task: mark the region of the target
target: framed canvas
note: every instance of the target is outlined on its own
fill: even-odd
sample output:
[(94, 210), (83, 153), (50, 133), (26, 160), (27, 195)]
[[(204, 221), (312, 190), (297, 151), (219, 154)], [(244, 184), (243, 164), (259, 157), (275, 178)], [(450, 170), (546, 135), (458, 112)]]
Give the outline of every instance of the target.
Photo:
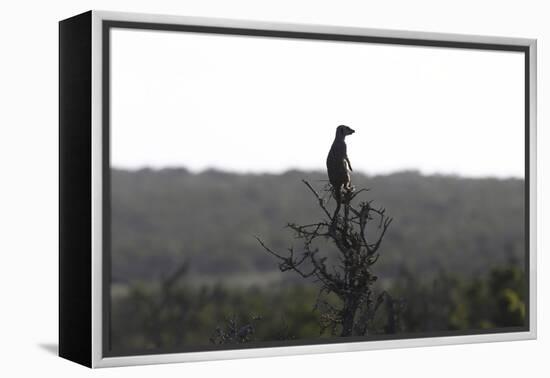
[(92, 368), (113, 366), (528, 339), (536, 338), (536, 42), (530, 39), (432, 33), (91, 11), (60, 22), (59, 88), (60, 142), (59, 355)]

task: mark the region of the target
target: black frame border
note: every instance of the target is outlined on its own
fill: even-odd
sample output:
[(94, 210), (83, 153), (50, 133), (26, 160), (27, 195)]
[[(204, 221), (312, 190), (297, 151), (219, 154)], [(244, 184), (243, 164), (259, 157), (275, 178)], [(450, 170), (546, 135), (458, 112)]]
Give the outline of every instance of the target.
[[(522, 45), (498, 43), (451, 41), (419, 38), (388, 37), (327, 33), (212, 26), (109, 20), (103, 20), (101, 28), (102, 36), (102, 167), (103, 184), (102, 225), (103, 230), (102, 253), (102, 303), (103, 307), (102, 322), (102, 357), (118, 357), (175, 353), (203, 352), (244, 349), (285, 347), (315, 345), (391, 340), (421, 339), (426, 338), (521, 332), (531, 331), (530, 324), (531, 309), (530, 296), (532, 290), (530, 278), (530, 126), (530, 77), (531, 73), (530, 60), (530, 46)], [(111, 298), (110, 294), (111, 280), (111, 215), (110, 136), (110, 32), (113, 28), (197, 33), (208, 34), (329, 41), (351, 42), (426, 47), (455, 48), (496, 51), (519, 52), (524, 53), (525, 95), (525, 144), (524, 149), (525, 169), (524, 186), (525, 232), (525, 255), (524, 266), (528, 289), (526, 295), (526, 324), (521, 327), (513, 327), (459, 331), (441, 331), (418, 334), (380, 335), (364, 337), (334, 338), (305, 339), (290, 341), (257, 342), (236, 346), (192, 346), (187, 348), (148, 350), (135, 351), (122, 354), (111, 351)]]
[(92, 253), (92, 210), (91, 170), (92, 166), (92, 119), (91, 115), (92, 99), (92, 12), (88, 11), (59, 22), (59, 99), (59, 224), (59, 289), (59, 324), (59, 356), (88, 367), (92, 367), (92, 270), (90, 264)]

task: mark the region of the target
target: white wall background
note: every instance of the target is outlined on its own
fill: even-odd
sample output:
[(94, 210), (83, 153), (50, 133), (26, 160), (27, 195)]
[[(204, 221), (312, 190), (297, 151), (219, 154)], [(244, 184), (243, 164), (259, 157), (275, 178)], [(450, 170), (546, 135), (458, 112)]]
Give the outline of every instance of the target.
[[(77, 377), (94, 375), (104, 377), (279, 377), (283, 376), (344, 377), (348, 375), (379, 377), (407, 376), (436, 377), (543, 377), (549, 374), (548, 355), (550, 340), (548, 287), (550, 283), (546, 253), (549, 243), (548, 227), (549, 205), (543, 195), (550, 187), (546, 161), (550, 161), (550, 135), (546, 128), (549, 105), (550, 76), (544, 70), (550, 63), (549, 52), (545, 45), (550, 39), (549, 6), (546, 1), (462, 0), (453, 1), (429, 0), (399, 0), (376, 1), (272, 0), (260, 2), (256, 0), (154, 0), (89, 1), (67, 0), (52, 2), (23, 1), (2, 3), (0, 78), (1, 111), (0, 164), (2, 175), (0, 211), (2, 224), (1, 243), (3, 260), (0, 266), (1, 309), (0, 314), (0, 375), (7, 377), (34, 376)], [(533, 341), (424, 348), (187, 364), (109, 369), (93, 372), (56, 357), (49, 351), (57, 342), (57, 171), (57, 21), (92, 8), (98, 9), (254, 19), (276, 21), (510, 36), (535, 37), (539, 39), (539, 225), (539, 259), (538, 292), (539, 340)]]

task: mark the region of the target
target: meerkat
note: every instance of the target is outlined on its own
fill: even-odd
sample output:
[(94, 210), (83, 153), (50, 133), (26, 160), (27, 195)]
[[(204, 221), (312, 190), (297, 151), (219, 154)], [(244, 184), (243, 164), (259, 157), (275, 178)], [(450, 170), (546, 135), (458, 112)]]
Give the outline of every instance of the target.
[(347, 153), (347, 147), (345, 141), (345, 137), (354, 133), (355, 131), (349, 127), (344, 125), (337, 126), (335, 138), (328, 154), (326, 162), (329, 181), (332, 186), (335, 199), (339, 208), (341, 202), (342, 190), (351, 190), (351, 182), (350, 173), (352, 169)]

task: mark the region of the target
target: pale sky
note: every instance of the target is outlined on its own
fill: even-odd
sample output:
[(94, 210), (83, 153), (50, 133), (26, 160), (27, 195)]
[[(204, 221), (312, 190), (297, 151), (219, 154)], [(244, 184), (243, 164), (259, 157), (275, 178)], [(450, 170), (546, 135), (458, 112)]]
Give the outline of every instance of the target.
[(241, 172), (280, 172), (290, 169), (325, 170), (325, 160), (338, 125), (345, 124), (356, 130), (355, 134), (347, 138), (348, 154), (354, 170), (376, 175), (413, 168), (427, 174), (438, 173), (471, 176), (524, 177), (524, 58), (522, 53), (285, 39), (258, 37), (211, 35), (191, 33), (112, 29), (111, 55), (111, 166), (127, 168), (181, 166), (196, 171), (212, 168)]

